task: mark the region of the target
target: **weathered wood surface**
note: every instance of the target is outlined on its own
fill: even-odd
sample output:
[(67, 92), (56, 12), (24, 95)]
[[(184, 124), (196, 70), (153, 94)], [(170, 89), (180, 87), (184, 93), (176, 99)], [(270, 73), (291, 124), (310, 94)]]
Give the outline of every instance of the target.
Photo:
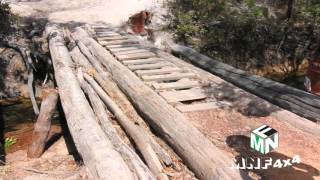
[(170, 73), (172, 74), (158, 75), (146, 75), (142, 76), (142, 79), (147, 82), (150, 81), (159, 81), (157, 82), (166, 81), (179, 80), (185, 78), (196, 78), (197, 76), (193, 73)]
[(156, 57), (156, 54), (155, 54), (151, 52), (141, 52), (139, 53), (126, 54), (122, 55), (117, 55), (117, 58), (122, 61), (127, 60), (143, 59), (146, 58)]
[(119, 55), (127, 55), (137, 53), (149, 53), (150, 51), (146, 49), (136, 49), (138, 50), (133, 50), (118, 52), (114, 52), (113, 50), (113, 52), (116, 56)]
[(159, 90), (163, 90), (184, 89), (196, 87), (200, 87), (200, 83), (198, 81), (194, 81), (187, 79), (182, 79), (176, 82), (166, 83), (155, 83), (152, 85), (155, 89)]
[(134, 72), (136, 73), (140, 76), (145, 75), (153, 75), (166, 74), (176, 72), (183, 72), (184, 70), (180, 68), (172, 67), (168, 67), (159, 69), (147, 70), (138, 70)]
[[(90, 86), (84, 79), (83, 74), (80, 70), (78, 73), (78, 78), (82, 88), (89, 98), (91, 104), (99, 122), (103, 130), (112, 143), (116, 149), (126, 161), (129, 166), (131, 170), (133, 170), (140, 180), (147, 180), (156, 179), (147, 167), (141, 160), (137, 154), (126, 144), (123, 141), (114, 128), (108, 116), (107, 112), (103, 103), (101, 99), (98, 95), (99, 91), (103, 91), (97, 84), (93, 84), (99, 87)], [(95, 88), (99, 88), (97, 92), (94, 91)], [(94, 81), (91, 77), (90, 81)]]
[(47, 140), (51, 125), (51, 120), (54, 113), (56, 109), (56, 105), (58, 101), (58, 94), (57, 90), (53, 89), (44, 89), (42, 93), (43, 94), (41, 106), (40, 111), (40, 113), (34, 126), (34, 128), (32, 138), (32, 144), (29, 146), (27, 155), (31, 158), (37, 158), (41, 156), (43, 154)]
[(99, 42), (100, 41), (109, 41), (118, 40), (122, 40), (129, 39), (127, 37), (123, 36), (119, 36), (121, 35), (117, 36), (105, 37), (99, 37), (97, 38)]
[(58, 29), (55, 25), (49, 25), (46, 27), (46, 31), (49, 41), (49, 47), (53, 63), (55, 74), (55, 78), (59, 91), (59, 95), (69, 129), (78, 150), (89, 172), (94, 179), (134, 179), (133, 175), (119, 153), (115, 150), (109, 139), (108, 140), (97, 121), (94, 113), (82, 90), (74, 73), (72, 67), (73, 64), (70, 56), (68, 50), (65, 45), (64, 39)]
[(111, 54), (95, 41), (81, 28), (78, 28), (74, 33), (77, 40), (82, 41), (88, 48), (107, 69), (112, 75), (114, 79), (122, 90), (130, 97), (131, 101), (153, 128), (156, 131), (170, 144), (191, 169), (195, 172), (196, 176), (202, 179), (212, 180), (213, 179), (242, 179), (239, 170), (229, 168), (232, 160), (219, 149), (215, 146), (198, 130), (179, 112), (171, 106), (155, 92), (147, 86), (133, 73), (114, 58)]
[(174, 103), (178, 102), (195, 100), (204, 99), (207, 97), (205, 93), (204, 93), (202, 89), (197, 88), (193, 88), (193, 89), (184, 90), (172, 91), (168, 91), (160, 92), (159, 94), (164, 98), (170, 103)]
[(121, 47), (123, 48), (119, 47), (121, 48), (111, 48), (110, 50), (114, 53), (120, 52), (124, 52), (129, 51), (142, 49), (138, 47)]
[(142, 59), (132, 60), (123, 61), (122, 63), (125, 65), (137, 65), (146, 64), (155, 63), (163, 61), (163, 59), (159, 58), (150, 58), (146, 59)]
[[(146, 126), (144, 121), (138, 114), (130, 102), (127, 98), (122, 92), (110, 76), (110, 74), (105, 71), (100, 63), (81, 42), (76, 42), (81, 51), (71, 49), (72, 57), (77, 64), (81, 66), (86, 70), (90, 72), (94, 78), (99, 84), (104, 91), (111, 97), (122, 110), (125, 114), (135, 124), (139, 126), (146, 131), (150, 130)], [(150, 134), (146, 134), (153, 148), (161, 159), (162, 162), (166, 165), (172, 164), (172, 161), (170, 157), (163, 149), (153, 138)], [(97, 72), (93, 71), (94, 67)]]
[(256, 75), (252, 75), (244, 71), (235, 68), (229, 65), (225, 64), (201, 54), (190, 48), (184, 46), (176, 45), (171, 47), (172, 51), (185, 57), (193, 64), (214, 74), (226, 80), (243, 89), (248, 91), (273, 103), (281, 107), (299, 115), (315, 122), (320, 122), (320, 97), (288, 86)]
[(128, 68), (132, 70), (132, 71), (139, 70), (147, 70), (158, 69), (160, 68), (173, 66), (173, 64), (168, 62), (160, 62), (151, 64), (133, 65), (128, 65)]
[[(147, 136), (145, 131), (138, 126), (133, 123), (123, 112), (117, 105), (104, 91), (93, 78), (86, 74), (84, 74), (84, 77), (86, 81), (88, 81), (91, 86), (97, 93), (101, 99), (107, 106), (109, 110), (113, 113), (119, 123), (133, 140), (147, 163), (152, 173), (156, 175), (157, 179), (161, 178), (162, 179), (168, 179), (164, 173), (163, 175), (163, 168), (160, 161), (157, 156), (155, 151), (153, 149), (149, 140), (149, 137)], [(93, 100), (98, 102), (98, 99)]]
[(101, 44), (104, 45), (108, 46), (113, 45), (117, 45), (132, 44), (138, 44), (138, 43), (137, 41), (127, 40), (117, 40), (113, 41), (100, 41)]

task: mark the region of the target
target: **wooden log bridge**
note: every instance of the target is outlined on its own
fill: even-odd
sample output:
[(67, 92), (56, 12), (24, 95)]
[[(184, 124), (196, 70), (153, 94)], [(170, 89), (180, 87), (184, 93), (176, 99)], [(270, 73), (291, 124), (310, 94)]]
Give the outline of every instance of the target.
[(82, 27), (77, 27), (73, 29), (63, 29), (55, 25), (48, 25), (46, 31), (48, 35), (50, 51), (54, 67), (59, 96), (70, 131), (79, 152), (93, 179), (171, 179), (171, 174), (167, 171), (174, 166), (178, 158), (181, 165), (191, 170), (196, 178), (207, 180), (218, 179), (248, 179), (246, 175), (239, 170), (230, 168), (233, 162), (231, 154), (217, 147), (190, 122), (185, 113), (201, 111), (208, 111), (222, 107), (221, 103), (209, 91), (217, 91), (218, 78), (212, 74), (218, 75), (238, 86), (271, 102), (271, 103), (252, 95), (246, 96), (251, 100), (263, 102), (276, 111), (269, 113), (278, 120), (286, 122), (299, 129), (319, 137), (319, 127), (315, 122), (319, 122), (320, 112), (320, 101), (318, 97), (257, 76), (253, 76), (239, 70), (213, 60), (188, 48), (180, 46), (172, 46), (173, 51), (186, 57), (194, 64), (210, 72), (206, 72), (171, 55), (163, 52), (125, 33), (120, 33), (111, 27), (102, 24)]
[[(242, 179), (241, 171), (231, 168), (233, 160), (221, 150), (215, 146), (174, 107), (169, 103), (189, 100), (195, 100), (207, 98), (202, 92), (199, 83), (193, 79), (198, 77), (190, 72), (186, 72), (168, 62), (158, 63), (163, 59), (157, 58), (153, 52), (144, 53), (145, 50), (134, 51), (129, 49), (134, 55), (129, 55), (123, 51), (119, 55), (123, 64), (88, 34), (85, 30), (78, 28), (72, 33), (65, 30), (61, 33), (62, 29), (55, 25), (47, 25), (46, 31), (49, 41), (50, 51), (52, 58), (59, 95), (68, 126), (77, 148), (92, 177), (98, 179), (169, 179), (164, 168), (171, 165), (171, 160), (172, 155), (168, 156), (168, 152), (153, 139), (154, 134), (149, 130), (148, 125), (173, 149), (199, 179)], [(129, 147), (114, 128), (110, 115), (112, 114), (131, 140), (132, 138), (136, 148)], [(174, 98), (175, 94), (167, 94), (152, 90), (152, 86), (173, 91), (181, 88), (185, 95)], [(109, 38), (114, 42), (105, 44), (119, 49), (118, 43), (124, 39), (128, 44), (136, 46), (136, 42), (131, 44), (130, 39), (120, 38)], [(166, 67), (167, 64), (171, 68), (162, 70), (166, 72), (179, 73), (163, 77), (163, 72), (152, 69)], [(67, 49), (67, 44), (64, 39), (75, 45), (71, 49)], [(143, 74), (142, 79), (131, 71)], [(168, 81), (180, 81), (175, 84), (165, 83)], [(108, 33), (108, 38), (118, 34)], [(148, 82), (158, 82), (147, 86)], [(147, 58), (146, 63), (142, 62)]]

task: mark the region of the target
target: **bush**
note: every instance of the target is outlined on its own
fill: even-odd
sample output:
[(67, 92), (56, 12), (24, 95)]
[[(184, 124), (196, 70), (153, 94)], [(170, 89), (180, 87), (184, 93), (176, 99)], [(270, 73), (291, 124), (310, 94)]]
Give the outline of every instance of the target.
[(290, 66), (285, 68), (284, 73), (288, 75), (297, 72), (301, 63), (305, 58), (309, 58), (314, 52), (315, 47), (319, 46), (320, 39), (318, 39), (320, 26), (320, 1), (316, 0), (312, 0), (307, 3), (303, 0), (296, 0), (294, 6), (292, 15), (288, 16), (286, 11), (281, 14), (278, 8), (287, 9), (283, 8), (291, 0), (275, 0), (274, 14), (270, 5), (259, 3), (255, 0), (173, 0), (170, 4), (172, 17), (170, 27), (174, 31), (177, 41), (182, 42), (196, 49), (205, 54), (242, 69), (249, 70), (267, 66), (271, 66), (280, 64)]
[(11, 25), (14, 21), (14, 16), (11, 12), (9, 4), (4, 2), (1, 0), (0, 1), (0, 35), (8, 34), (10, 31)]

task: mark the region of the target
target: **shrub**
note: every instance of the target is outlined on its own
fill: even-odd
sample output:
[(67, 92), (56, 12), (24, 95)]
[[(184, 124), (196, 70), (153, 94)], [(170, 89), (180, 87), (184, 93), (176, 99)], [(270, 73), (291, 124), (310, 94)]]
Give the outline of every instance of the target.
[[(286, 11), (277, 17), (271, 13), (272, 9), (270, 5), (259, 3), (255, 0), (173, 0), (170, 4), (172, 18), (170, 28), (174, 31), (177, 40), (195, 48), (205, 54), (242, 69), (248, 70), (267, 66), (271, 66), (279, 64), (285, 64), (291, 67), (285, 68), (285, 74), (296, 73), (300, 65), (305, 58), (309, 58), (313, 53), (314, 49), (319, 49), (320, 37), (318, 39), (320, 27), (320, 1), (316, 0), (312, 0), (307, 2), (303, 0), (295, 0), (292, 16), (287, 17)], [(274, 0), (275, 4), (283, 9), (288, 10), (284, 8), (290, 0)], [(273, 11), (278, 12), (278, 10)]]
[(11, 10), (9, 4), (4, 2), (5, 1), (0, 0), (0, 35), (8, 34), (10, 30), (11, 26), (11, 25), (14, 21), (14, 16), (11, 12)]

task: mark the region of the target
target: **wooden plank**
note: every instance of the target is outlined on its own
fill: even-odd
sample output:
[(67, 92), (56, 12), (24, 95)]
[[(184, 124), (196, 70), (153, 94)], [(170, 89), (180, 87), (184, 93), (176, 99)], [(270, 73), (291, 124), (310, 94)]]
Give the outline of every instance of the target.
[(107, 37), (117, 37), (121, 35), (119, 34), (96, 34), (96, 37), (100, 38)]
[(137, 76), (117, 60), (106, 50), (89, 36), (83, 29), (77, 28), (77, 30), (73, 33), (77, 40), (82, 41), (90, 50), (97, 59), (104, 65), (123, 92), (128, 96), (135, 107), (142, 114), (144, 118), (161, 137), (169, 144), (195, 174), (197, 178), (205, 180), (220, 179), (233, 179), (231, 180), (249, 179), (245, 173), (240, 174), (240, 170), (229, 168), (225, 168), (232, 166), (232, 159), (223, 151), (218, 148), (195, 127), (193, 126), (183, 114), (169, 104), (155, 92), (141, 81)]
[(163, 67), (172, 66), (170, 67), (175, 66), (171, 63), (165, 62), (166, 63), (161, 62), (159, 63), (150, 64), (138, 65), (128, 65), (128, 68), (133, 71), (136, 70), (143, 70), (158, 69)]
[(102, 41), (107, 41), (120, 40), (124, 40), (129, 38), (125, 36), (122, 36), (118, 35), (120, 36), (115, 36), (103, 37), (99, 37), (97, 38), (99, 42)]
[(178, 105), (174, 107), (176, 108), (181, 112), (190, 112), (201, 111), (205, 111), (219, 108), (219, 107), (216, 102), (210, 102), (206, 103), (193, 104), (187, 105)]
[(129, 60), (142, 59), (147, 58), (156, 57), (157, 55), (151, 52), (147, 52), (143, 53), (136, 53), (123, 55), (119, 55), (116, 57), (120, 60)]
[(184, 46), (176, 45), (171, 47), (173, 51), (186, 57), (194, 64), (214, 74), (219, 76), (229, 82), (260, 97), (265, 99), (270, 102), (296, 114), (308, 119), (314, 122), (320, 122), (320, 97), (298, 89), (276, 82), (266, 78), (250, 74), (242, 70), (238, 69), (226, 64), (222, 63), (217, 60), (213, 59), (201, 54), (190, 48)]
[(91, 28), (96, 29), (101, 29), (99, 28), (104, 29), (110, 29), (112, 28), (108, 25), (105, 25), (97, 24), (95, 25), (91, 25)]
[(112, 32), (102, 32), (100, 33), (96, 33), (96, 36), (99, 37), (109, 37), (118, 36), (122, 36), (118, 33)]
[(102, 45), (106, 45), (104, 46), (111, 45), (117, 45), (132, 44), (138, 44), (139, 42), (134, 40), (128, 39), (126, 40), (122, 40), (106, 41), (102, 41), (98, 42)]
[(123, 47), (121, 48), (109, 48), (110, 51), (114, 53), (119, 52), (123, 52), (128, 51), (142, 49), (138, 47)]
[(125, 65), (135, 65), (146, 64), (155, 63), (163, 61), (163, 59), (159, 58), (150, 58), (146, 59), (142, 59), (134, 60), (123, 61), (121, 62)]
[(183, 72), (184, 70), (180, 68), (176, 67), (168, 67), (159, 69), (147, 70), (138, 70), (134, 72), (136, 73), (140, 76), (145, 75), (151, 75), (166, 74), (176, 72)]
[(121, 55), (125, 55), (139, 53), (148, 53), (152, 51), (145, 49), (133, 49), (135, 50), (131, 50), (119, 52), (117, 52), (113, 53), (118, 56)]
[(198, 88), (193, 88), (195, 89), (186, 90), (172, 91), (160, 92), (159, 94), (170, 103), (173, 103), (185, 101), (198, 100), (203, 99), (207, 97), (203, 92), (203, 90)]
[(182, 79), (176, 82), (166, 83), (155, 83), (151, 85), (157, 90), (171, 90), (175, 89), (176, 90), (181, 89), (185, 89), (189, 88), (198, 87), (200, 86), (200, 83), (198, 81), (194, 81), (187, 79)]
[(158, 75), (146, 75), (142, 76), (142, 79), (147, 82), (154, 81), (166, 81), (179, 80), (185, 78), (196, 78), (197, 76), (193, 73), (170, 73), (172, 74)]
[(105, 46), (110, 49), (115, 48), (119, 48), (134, 47), (140, 48), (143, 47), (139, 44), (119, 44), (115, 45), (102, 45)]

